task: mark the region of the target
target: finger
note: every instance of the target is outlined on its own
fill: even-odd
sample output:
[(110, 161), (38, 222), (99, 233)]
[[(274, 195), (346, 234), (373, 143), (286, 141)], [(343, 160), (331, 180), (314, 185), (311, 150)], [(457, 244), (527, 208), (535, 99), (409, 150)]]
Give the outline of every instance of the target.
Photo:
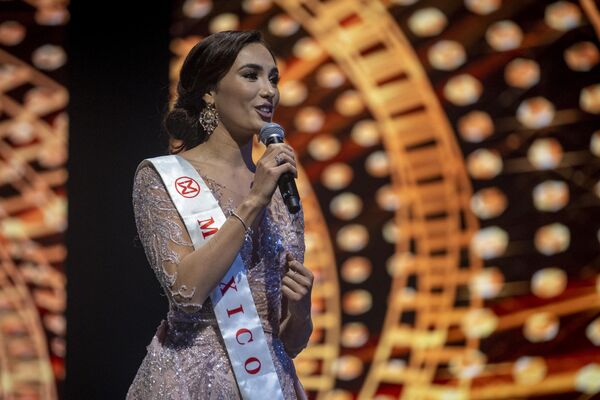
[(308, 291), (307, 287), (306, 287), (295, 281), (291, 278), (287, 276), (283, 276), (285, 277), (282, 280), (283, 286), (281, 287), (286, 286), (295, 292), (300, 294), (303, 295), (307, 293)]
[(313, 276), (312, 272), (301, 263), (295, 260), (292, 260), (287, 262), (289, 268), (297, 273), (297, 274), (302, 276), (306, 278), (311, 282), (313, 281)]
[[(287, 154), (285, 153), (278, 153), (274, 158), (276, 165), (280, 165), (286, 162), (288, 162), (297, 168), (296, 161), (296, 160)], [(279, 162), (277, 164), (277, 162), (279, 158)]]
[(302, 296), (297, 293), (293, 291), (288, 287), (284, 287), (286, 286), (282, 287), (282, 292), (289, 300), (296, 301), (300, 301), (302, 297)]
[(309, 278), (297, 273), (290, 270), (286, 273), (285, 277), (289, 278), (295, 282), (301, 285), (302, 287), (309, 288), (313, 285), (312, 284)]
[(288, 172), (292, 174), (296, 179), (297, 177), (297, 169), (291, 164), (287, 162), (283, 164), (273, 168), (273, 170), (274, 174), (278, 177), (282, 175), (283, 173)]

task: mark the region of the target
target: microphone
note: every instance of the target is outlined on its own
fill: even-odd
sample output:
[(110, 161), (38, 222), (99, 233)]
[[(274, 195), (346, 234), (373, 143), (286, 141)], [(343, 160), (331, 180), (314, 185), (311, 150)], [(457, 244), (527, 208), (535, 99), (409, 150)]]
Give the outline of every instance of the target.
[[(300, 203), (299, 196), (293, 175), (289, 172), (285, 172), (280, 177), (278, 181), (278, 187), (285, 203), (290, 213), (295, 214), (300, 210)], [(274, 143), (283, 143), (285, 134), (283, 129), (278, 123), (267, 123), (260, 129), (259, 136), (261, 142), (267, 146)]]

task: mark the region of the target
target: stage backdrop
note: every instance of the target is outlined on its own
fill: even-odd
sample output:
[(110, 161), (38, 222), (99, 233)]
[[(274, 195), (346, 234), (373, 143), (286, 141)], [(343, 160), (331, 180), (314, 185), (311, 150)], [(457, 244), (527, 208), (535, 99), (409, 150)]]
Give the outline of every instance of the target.
[[(89, 5), (14, 0), (0, 2), (0, 399), (122, 399), (166, 310), (166, 301), (135, 237), (130, 188), (137, 162), (167, 150), (159, 125), (184, 55), (199, 40), (213, 32), (230, 29), (259, 29), (274, 49), (281, 74), (281, 102), (273, 119), (282, 125), (302, 164), (299, 182), (306, 218), (306, 264), (316, 275), (313, 297), (314, 332), (308, 347), (294, 362), (310, 398), (334, 400), (367, 399), (590, 399), (600, 393), (600, 21), (599, 1), (403, 0), (182, 0), (151, 7), (145, 2), (111, 6)], [(65, 323), (65, 284), (68, 289), (68, 330)], [(65, 256), (69, 281), (65, 283)]]

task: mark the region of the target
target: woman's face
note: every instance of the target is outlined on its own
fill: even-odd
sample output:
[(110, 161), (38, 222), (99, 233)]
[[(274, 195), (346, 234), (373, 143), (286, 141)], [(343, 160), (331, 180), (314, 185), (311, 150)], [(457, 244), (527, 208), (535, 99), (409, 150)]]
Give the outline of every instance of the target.
[[(220, 121), (232, 136), (243, 141), (251, 139), (253, 135), (258, 133), (262, 126), (271, 121), (276, 106), (279, 100), (279, 91), (277, 87), (279, 76), (277, 68), (270, 52), (261, 43), (252, 43), (247, 45), (239, 52), (235, 61), (231, 68), (218, 84), (213, 98), (220, 117)], [(209, 98), (205, 95), (205, 101)]]

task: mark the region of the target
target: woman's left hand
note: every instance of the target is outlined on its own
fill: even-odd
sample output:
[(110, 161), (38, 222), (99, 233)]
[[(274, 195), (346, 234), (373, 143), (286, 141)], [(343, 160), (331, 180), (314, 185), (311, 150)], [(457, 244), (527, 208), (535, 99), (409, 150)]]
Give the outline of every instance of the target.
[(305, 320), (310, 318), (311, 306), (311, 295), (314, 278), (312, 272), (301, 263), (294, 259), (292, 253), (287, 253), (286, 258), (286, 272), (282, 280), (282, 292), (286, 297), (288, 301), (288, 308), (292, 317), (298, 320)]

